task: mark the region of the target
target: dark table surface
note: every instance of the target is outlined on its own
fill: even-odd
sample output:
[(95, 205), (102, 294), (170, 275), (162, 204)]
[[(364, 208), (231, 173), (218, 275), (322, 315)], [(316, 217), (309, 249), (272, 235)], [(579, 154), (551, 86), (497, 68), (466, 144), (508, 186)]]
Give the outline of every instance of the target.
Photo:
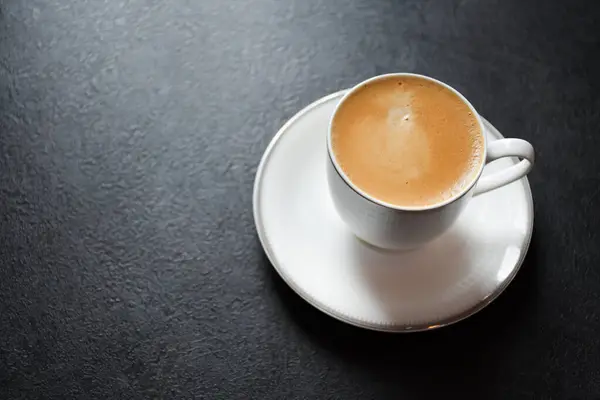
[[(238, 399), (327, 398), (419, 398), (456, 393), (484, 398), (600, 398), (600, 179), (600, 9), (597, 1), (442, 1), (338, 0), (164, 1), (0, 0), (0, 398), (193, 398)], [(535, 230), (529, 254), (515, 281), (490, 307), (457, 325), (424, 334), (395, 335), (367, 332), (336, 321), (307, 305), (283, 283), (267, 260), (256, 236), (251, 209), (253, 179), (261, 154), (278, 128), (298, 110), (317, 98), (377, 74), (396, 71), (420, 72), (442, 79), (462, 91), (505, 135), (526, 138), (537, 148), (537, 164), (530, 178), (535, 204)]]

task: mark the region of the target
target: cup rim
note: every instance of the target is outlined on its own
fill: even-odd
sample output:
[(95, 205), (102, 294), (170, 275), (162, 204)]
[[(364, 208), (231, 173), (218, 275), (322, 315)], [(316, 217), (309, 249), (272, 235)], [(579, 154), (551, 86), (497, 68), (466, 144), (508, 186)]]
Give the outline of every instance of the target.
[[(329, 120), (327, 135), (327, 148), (329, 157), (337, 173), (348, 186), (355, 192), (367, 200), (382, 207), (400, 211), (428, 211), (435, 210), (452, 203), (467, 194), (475, 185), (478, 181), (482, 173), (485, 166), (485, 159), (487, 152), (487, 140), (483, 123), (479, 115), (471, 103), (459, 92), (448, 84), (428, 76), (414, 73), (389, 73), (372, 77), (359, 83), (346, 91), (337, 105)], [(424, 79), (439, 85), (449, 90), (459, 97), (468, 107), (475, 116), (480, 128), (480, 133), (483, 139), (483, 159), (469, 184), (465, 186), (462, 190), (450, 198), (434, 204), (425, 206), (398, 206), (378, 199), (368, 194), (353, 183), (344, 172), (339, 165), (335, 157), (332, 146), (332, 127), (333, 121), (344, 102), (359, 89), (371, 83), (379, 80), (388, 79), (395, 77), (412, 77)]]

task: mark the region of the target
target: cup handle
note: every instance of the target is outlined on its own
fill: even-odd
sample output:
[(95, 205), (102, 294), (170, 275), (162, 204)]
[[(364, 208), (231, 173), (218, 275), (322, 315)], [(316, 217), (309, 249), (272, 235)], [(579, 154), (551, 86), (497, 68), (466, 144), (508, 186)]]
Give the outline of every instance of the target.
[(474, 192), (474, 196), (479, 195), (498, 188), (513, 182), (521, 178), (530, 172), (534, 163), (534, 151), (533, 147), (529, 142), (519, 139), (502, 139), (489, 143), (486, 156), (486, 164), (500, 158), (507, 157), (518, 157), (522, 159), (520, 162), (486, 177), (481, 178), (476, 185)]

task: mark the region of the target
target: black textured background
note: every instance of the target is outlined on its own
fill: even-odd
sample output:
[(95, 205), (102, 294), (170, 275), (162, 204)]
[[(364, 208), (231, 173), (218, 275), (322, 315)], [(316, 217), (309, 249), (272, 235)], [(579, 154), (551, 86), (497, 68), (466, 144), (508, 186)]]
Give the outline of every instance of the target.
[[(0, 0), (0, 398), (90, 398), (333, 399), (418, 398), (456, 394), (488, 398), (600, 398), (600, 195), (600, 10), (598, 1), (469, 0), (455, 1), (331, 0), (114, 0)], [(537, 148), (537, 165), (530, 177), (535, 203), (535, 233), (527, 261), (511, 287), (487, 309), (460, 324), (431, 333), (407, 335), (376, 334), (347, 326), (316, 311), (296, 296), (274, 273), (257, 240), (251, 213), (252, 184), (259, 158), (276, 130), (300, 108), (320, 97), (382, 72), (411, 71), (432, 75), (460, 89), (505, 135), (526, 138)]]

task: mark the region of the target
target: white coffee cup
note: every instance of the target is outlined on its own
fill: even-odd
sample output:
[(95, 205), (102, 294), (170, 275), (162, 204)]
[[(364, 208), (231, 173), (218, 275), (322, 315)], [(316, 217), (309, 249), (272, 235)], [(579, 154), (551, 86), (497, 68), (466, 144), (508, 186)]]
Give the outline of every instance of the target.
[[(377, 76), (358, 84), (344, 95), (333, 114), (330, 121), (327, 136), (328, 157), (327, 174), (331, 197), (340, 216), (357, 237), (375, 246), (390, 249), (412, 249), (425, 244), (441, 235), (452, 225), (471, 198), (506, 185), (523, 177), (531, 170), (534, 162), (534, 149), (529, 142), (519, 139), (503, 139), (488, 143), (481, 118), (469, 101), (452, 87), (435, 79), (426, 76), (408, 73), (396, 73)], [(433, 82), (454, 92), (469, 108), (477, 119), (483, 139), (486, 163), (504, 157), (521, 157), (520, 162), (482, 179), (481, 175), (485, 165), (482, 163), (472, 181), (453, 197), (437, 204), (420, 207), (402, 207), (386, 203), (368, 194), (352, 183), (337, 162), (332, 147), (332, 122), (340, 108), (349, 96), (359, 89), (376, 81), (391, 77), (418, 77)]]

